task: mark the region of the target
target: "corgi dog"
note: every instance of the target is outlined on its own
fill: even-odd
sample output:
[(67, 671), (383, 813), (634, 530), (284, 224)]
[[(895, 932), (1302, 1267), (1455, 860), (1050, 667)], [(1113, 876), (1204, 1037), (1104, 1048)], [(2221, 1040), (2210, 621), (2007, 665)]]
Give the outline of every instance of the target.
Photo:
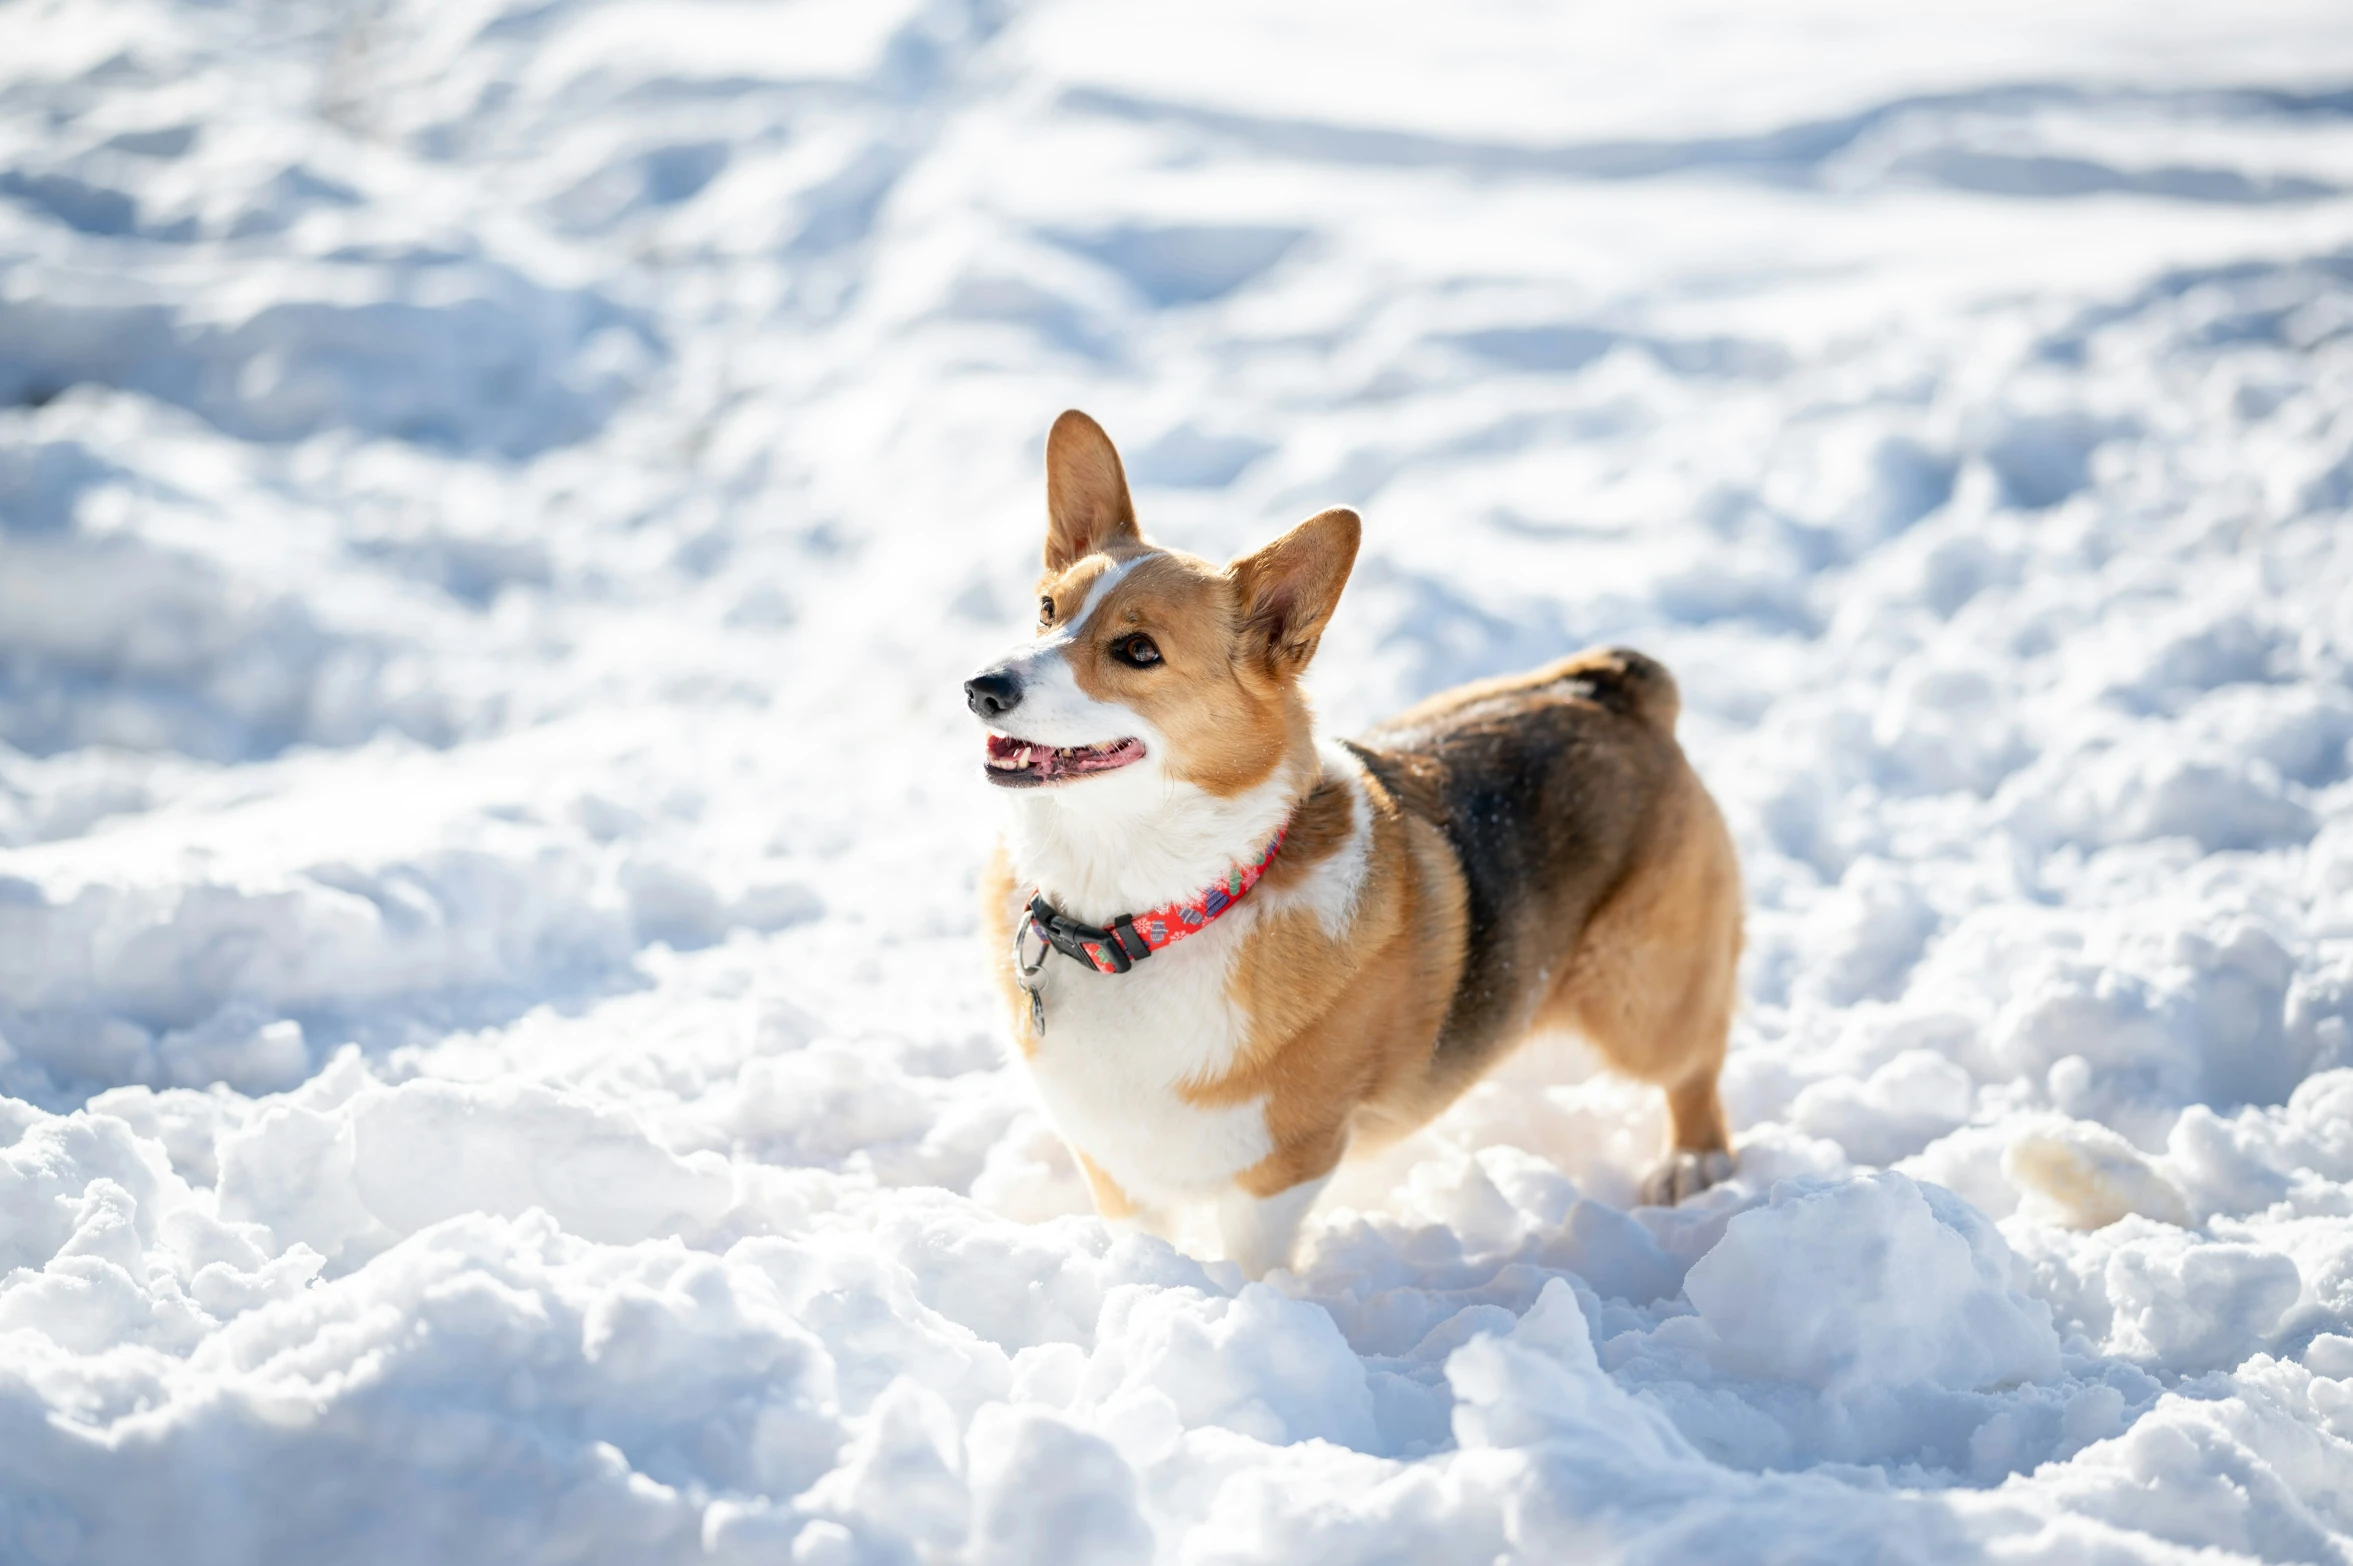
[(1105, 1219), (1163, 1233), (1181, 1206), (1213, 1202), (1225, 1254), (1253, 1278), (1290, 1263), (1299, 1226), (1343, 1155), (1392, 1142), (1428, 1122), (1534, 1030), (1573, 1029), (1619, 1071), (1665, 1089), (1671, 1146), (1644, 1184), (1645, 1200), (1670, 1205), (1731, 1175), (1732, 1151), (1719, 1093), (1742, 937), (1741, 875), (1724, 820), (1675, 740), (1679, 692), (1665, 668), (1639, 653), (1611, 648), (1438, 694), (1353, 743), (1319, 743), (1300, 683), (1350, 574), (1361, 534), (1354, 511), (1328, 509), (1225, 567), (1145, 540), (1115, 447), (1097, 423), (1075, 410), (1060, 415), (1047, 442), (1047, 528), (1035, 635), (966, 682), (966, 701), (986, 732), (985, 775), (1010, 805), (1010, 823), (984, 882), (984, 923), (1022, 1059)]

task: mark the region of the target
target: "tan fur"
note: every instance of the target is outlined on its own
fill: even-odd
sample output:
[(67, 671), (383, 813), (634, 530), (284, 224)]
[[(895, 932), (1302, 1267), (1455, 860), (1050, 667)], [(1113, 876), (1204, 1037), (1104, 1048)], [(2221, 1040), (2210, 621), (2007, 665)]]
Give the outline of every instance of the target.
[[(1461, 882), (1442, 846), (1427, 825), (1407, 818), (1385, 789), (1367, 788), (1372, 845), (1357, 918), (1339, 940), (1303, 908), (1261, 922), (1236, 965), (1230, 989), (1253, 1023), (1239, 1066), (1215, 1082), (1190, 1085), (1187, 1096), (1202, 1104), (1242, 1102), (1263, 1096), (1277, 1152), (1238, 1181), (1252, 1195), (1268, 1195), (1329, 1172), (1347, 1149), (1366, 1112), (1410, 1094), (1427, 1073), (1429, 1050), (1461, 967)], [(1326, 782), (1301, 807), (1294, 832), (1305, 839), (1295, 860), (1289, 842), (1265, 884), (1273, 890), (1303, 877), (1345, 831), (1350, 804), (1344, 787)]]

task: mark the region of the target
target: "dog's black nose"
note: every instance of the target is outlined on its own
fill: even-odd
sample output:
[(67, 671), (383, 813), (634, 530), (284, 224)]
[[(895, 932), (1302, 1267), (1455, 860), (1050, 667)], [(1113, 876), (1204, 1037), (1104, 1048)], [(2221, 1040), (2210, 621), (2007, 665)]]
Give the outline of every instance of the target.
[(1017, 707), (1021, 699), (1020, 683), (1012, 674), (993, 670), (968, 680), (964, 685), (970, 710), (985, 720), (997, 718)]

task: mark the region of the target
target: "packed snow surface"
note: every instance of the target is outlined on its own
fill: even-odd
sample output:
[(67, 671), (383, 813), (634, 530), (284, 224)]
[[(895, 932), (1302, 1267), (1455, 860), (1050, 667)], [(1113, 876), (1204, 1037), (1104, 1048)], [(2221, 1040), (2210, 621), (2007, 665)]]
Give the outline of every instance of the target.
[[(365, 4), (6, 0), (0, 55), (0, 1561), (1170, 1563), (2353, 1560), (2353, 24), (2329, 4), (1397, 6), (943, 0), (374, 0)], [(1221, 557), (1335, 502), (1365, 513), (1366, 547), (1311, 684), (1341, 734), (1440, 687), (1611, 640), (1678, 671), (1685, 742), (1728, 812), (1747, 870), (1751, 936), (1726, 1095), (1745, 1151), (1740, 1179), (1677, 1211), (1631, 1207), (1661, 1112), (1566, 1042), (1537, 1047), (1403, 1151), (1347, 1172), (1272, 1281), (1101, 1225), (1007, 1056), (972, 909), (995, 808), (957, 683), (1028, 621), (1046, 425), (1076, 404), (1122, 441), (1155, 535)]]

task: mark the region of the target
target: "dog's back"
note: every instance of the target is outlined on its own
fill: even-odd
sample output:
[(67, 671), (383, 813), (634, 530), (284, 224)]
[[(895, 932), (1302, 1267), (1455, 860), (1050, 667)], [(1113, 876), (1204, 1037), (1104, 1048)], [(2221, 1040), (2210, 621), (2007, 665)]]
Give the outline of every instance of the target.
[(1444, 1106), (1535, 1026), (1566, 1025), (1586, 1036), (1621, 1070), (1668, 1087), (1681, 1147), (1703, 1153), (1727, 1146), (1713, 1088), (1729, 1017), (1741, 930), (1737, 864), (1721, 819), (1673, 737), (1680, 696), (1668, 670), (1639, 652), (1615, 648), (1583, 653), (1531, 673), (1467, 685), (1440, 694), (1379, 727), (1351, 749), (1405, 810), (1435, 825), (1451, 846), (1463, 879), (1465, 919), (1462, 972), (1425, 1077), (1404, 1101), (1374, 1106), (1374, 1119), (1401, 1131)]

